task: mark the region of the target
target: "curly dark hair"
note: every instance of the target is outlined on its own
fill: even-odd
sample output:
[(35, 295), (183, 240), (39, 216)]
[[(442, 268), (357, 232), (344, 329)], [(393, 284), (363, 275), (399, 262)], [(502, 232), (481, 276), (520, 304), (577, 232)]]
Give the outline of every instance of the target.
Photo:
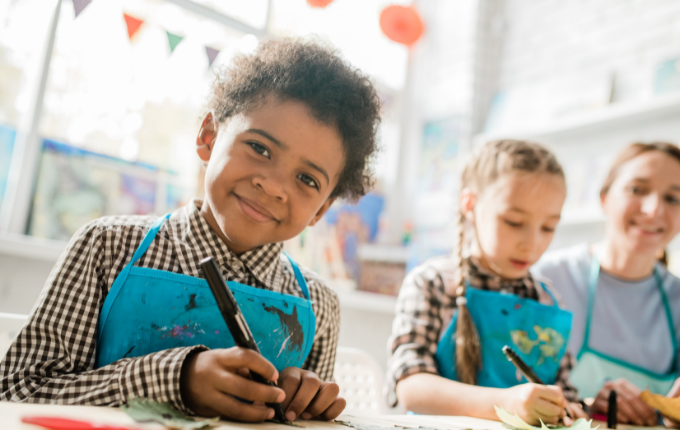
[(314, 41), (289, 38), (264, 41), (252, 54), (236, 56), (230, 66), (220, 71), (214, 84), (213, 91), (208, 107), (214, 112), (215, 120), (219, 123), (237, 114), (245, 112), (264, 102), (266, 97), (272, 95), (280, 99), (293, 99), (304, 103), (319, 122), (337, 128), (342, 139), (345, 158), (345, 164), (331, 197), (341, 197), (355, 200), (366, 194), (372, 185), (371, 162), (377, 151), (376, 133), (380, 122), (380, 100), (369, 78), (342, 58), (336, 50)]

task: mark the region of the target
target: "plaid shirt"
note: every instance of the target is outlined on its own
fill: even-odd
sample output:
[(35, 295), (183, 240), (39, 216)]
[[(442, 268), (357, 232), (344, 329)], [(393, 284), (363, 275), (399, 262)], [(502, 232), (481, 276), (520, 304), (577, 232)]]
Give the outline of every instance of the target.
[[(452, 319), (456, 308), (456, 297), (455, 292), (459, 270), (455, 260), (447, 257), (439, 257), (430, 260), (413, 270), (404, 280), (396, 306), (396, 315), (393, 325), (393, 331), (388, 343), (391, 356), (388, 363), (387, 382), (387, 392), (388, 402), (394, 407), (397, 403), (395, 388), (398, 381), (416, 373), (427, 373), (438, 374), (435, 355), (440, 338)], [(524, 278), (513, 280), (503, 280), (497, 275), (484, 270), (471, 259), (467, 259), (465, 278), (471, 287), (481, 289), (511, 293), (523, 298), (530, 298), (545, 304), (553, 304), (552, 299), (536, 282), (530, 274)], [(561, 360), (557, 375), (556, 385), (562, 388), (566, 398), (572, 401), (577, 401), (577, 391), (568, 381), (569, 372), (573, 366), (571, 355), (567, 352)]]
[[(99, 313), (108, 292), (117, 276), (130, 260), (156, 218), (152, 216), (112, 216), (98, 219), (82, 227), (74, 236), (52, 271), (27, 323), (0, 364), (0, 400), (27, 402), (118, 406), (132, 396), (146, 397), (161, 402), (170, 402), (181, 410), (185, 410), (180, 393), (180, 376), (183, 363), (189, 352), (207, 350), (204, 346), (185, 347), (166, 350), (135, 358), (125, 358), (98, 369), (94, 368)], [(136, 265), (202, 278), (199, 262), (207, 256), (213, 256), (227, 279), (260, 288), (303, 297), (291, 267), (283, 255), (281, 243), (270, 244), (238, 255), (233, 254), (198, 212), (199, 200), (175, 211), (163, 225), (152, 244)], [(339, 329), (339, 302), (336, 294), (311, 272), (302, 269), (308, 285), (316, 318), (316, 333), (312, 349), (302, 368), (316, 372), (322, 380), (332, 380)]]

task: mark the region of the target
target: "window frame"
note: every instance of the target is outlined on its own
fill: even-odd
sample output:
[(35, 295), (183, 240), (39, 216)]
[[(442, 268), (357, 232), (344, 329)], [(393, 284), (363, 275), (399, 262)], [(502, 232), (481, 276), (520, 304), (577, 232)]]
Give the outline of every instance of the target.
[[(18, 235), (26, 235), (34, 191), (38, 173), (42, 142), (38, 131), (42, 116), (44, 100), (50, 71), (50, 67), (63, 0), (54, 0), (50, 27), (43, 45), (40, 61), (35, 77), (30, 77), (32, 90), (29, 107), (26, 114), (22, 116), (18, 124), (4, 196), (0, 208), (0, 233), (8, 233)], [(265, 24), (264, 28), (257, 28), (203, 5), (190, 0), (163, 0), (190, 12), (246, 34), (252, 34), (259, 39), (268, 38), (272, 0), (268, 0)]]

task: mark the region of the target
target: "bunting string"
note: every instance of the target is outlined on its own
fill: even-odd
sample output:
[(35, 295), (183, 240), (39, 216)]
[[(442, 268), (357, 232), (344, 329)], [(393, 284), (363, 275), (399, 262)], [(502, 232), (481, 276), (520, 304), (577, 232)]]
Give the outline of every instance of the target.
[[(146, 21), (123, 12), (123, 17), (126, 25), (128, 37), (131, 42), (133, 41), (134, 37), (138, 32), (140, 28)], [(184, 36), (180, 35), (164, 30), (167, 36), (168, 44), (171, 55), (184, 38)], [(92, 0), (72, 0), (75, 14), (77, 19), (85, 9), (91, 4)], [(208, 62), (208, 67), (211, 67), (221, 50), (209, 46), (205, 46), (205, 52)]]

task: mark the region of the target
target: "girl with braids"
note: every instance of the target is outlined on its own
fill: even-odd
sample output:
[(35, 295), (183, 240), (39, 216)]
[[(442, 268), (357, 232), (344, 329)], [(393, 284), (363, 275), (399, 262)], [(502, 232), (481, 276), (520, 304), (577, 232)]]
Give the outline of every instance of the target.
[[(566, 406), (573, 418), (585, 416), (579, 406), (566, 400), (576, 401), (576, 392), (567, 382), (571, 359), (565, 352), (571, 324), (571, 314), (559, 308), (554, 294), (544, 285), (536, 283), (528, 269), (544, 252), (552, 239), (566, 195), (564, 175), (554, 156), (540, 145), (523, 141), (503, 140), (489, 143), (475, 151), (463, 170), (461, 183), (458, 242), (454, 256), (435, 258), (414, 269), (405, 279), (399, 296), (393, 330), (389, 343), (392, 355), (389, 362), (388, 381), (392, 403), (401, 402), (406, 409), (417, 413), (443, 415), (463, 415), (497, 420), (494, 406), (502, 407), (531, 423), (555, 423), (564, 417)], [(548, 385), (529, 384), (505, 358), (501, 348), (506, 344), (512, 347)]]

